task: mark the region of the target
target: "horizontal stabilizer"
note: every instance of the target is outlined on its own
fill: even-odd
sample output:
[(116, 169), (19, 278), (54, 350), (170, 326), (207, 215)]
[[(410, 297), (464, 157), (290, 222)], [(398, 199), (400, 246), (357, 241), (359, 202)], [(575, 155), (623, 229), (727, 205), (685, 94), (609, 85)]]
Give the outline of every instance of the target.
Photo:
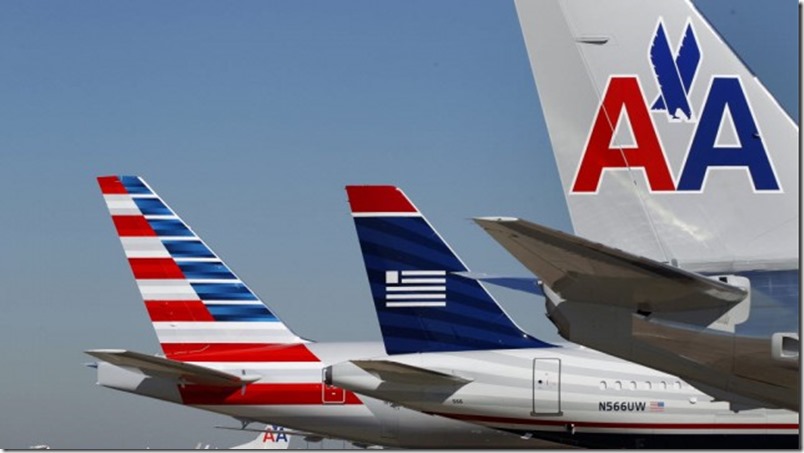
[(748, 294), (744, 289), (698, 274), (687, 271), (539, 225), (515, 218), (489, 218), (474, 218), (478, 224), (554, 292), (564, 299), (579, 302), (619, 306), (647, 312), (673, 312), (717, 308), (728, 309), (745, 298)]
[(387, 382), (397, 384), (405, 384), (429, 386), (447, 385), (450, 386), (463, 386), (472, 380), (450, 374), (443, 373), (396, 362), (384, 360), (351, 360), (353, 364)]
[(239, 376), (200, 366), (155, 356), (124, 350), (104, 349), (84, 351), (89, 355), (117, 366), (134, 369), (148, 376), (173, 379), (188, 383), (229, 387), (236, 387), (256, 381), (259, 376)]
[(526, 277), (512, 277), (495, 275), (473, 272), (456, 272), (456, 274), (466, 278), (491, 284), (496, 286), (541, 296), (545, 295), (541, 287), (541, 283), (539, 279)]

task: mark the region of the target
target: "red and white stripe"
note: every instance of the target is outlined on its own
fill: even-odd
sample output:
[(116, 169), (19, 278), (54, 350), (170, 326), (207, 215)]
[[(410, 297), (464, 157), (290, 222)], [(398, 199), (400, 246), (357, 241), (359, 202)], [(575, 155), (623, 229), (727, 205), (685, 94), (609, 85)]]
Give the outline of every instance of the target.
[[(229, 303), (240, 305), (263, 304), (262, 301), (203, 301), (190, 282), (221, 283), (243, 283), (239, 280), (188, 280), (182, 272), (177, 263), (195, 261), (220, 262), (219, 258), (173, 258), (161, 240), (187, 240), (204, 242), (196, 235), (179, 237), (159, 237), (149, 224), (148, 219), (181, 219), (174, 215), (144, 215), (134, 200), (147, 198), (159, 200), (174, 213), (140, 177), (140, 182), (150, 190), (151, 194), (130, 194), (118, 176), (98, 177), (99, 185), (135, 279), (160, 343), (168, 356), (175, 356), (180, 352), (201, 344), (209, 350), (213, 346), (222, 346), (233, 351), (255, 345), (269, 347), (278, 344), (307, 343), (292, 333), (282, 321), (264, 322), (250, 322), (216, 321), (207, 308), (205, 302), (221, 305)], [(309, 352), (301, 353), (299, 349), (294, 349), (295, 360), (318, 359)], [(268, 355), (262, 355), (260, 360), (273, 360)]]

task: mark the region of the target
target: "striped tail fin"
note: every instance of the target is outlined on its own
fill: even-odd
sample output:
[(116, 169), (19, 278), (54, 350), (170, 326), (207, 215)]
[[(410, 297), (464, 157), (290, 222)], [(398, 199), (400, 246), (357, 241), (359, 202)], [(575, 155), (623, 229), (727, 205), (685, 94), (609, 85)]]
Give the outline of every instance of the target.
[(546, 347), (550, 345), (527, 335), (514, 323), (486, 290), (475, 280), (463, 277), (457, 273), (468, 272), (464, 264), (399, 188), (391, 186), (347, 186), (346, 188), (386, 349), (389, 354), (426, 352), (527, 348)]
[(104, 176), (97, 179), (162, 349), (169, 358), (202, 351), (206, 353), (222, 353), (269, 345), (297, 344), (304, 342), (285, 325), (162, 200), (141, 178), (134, 176)]

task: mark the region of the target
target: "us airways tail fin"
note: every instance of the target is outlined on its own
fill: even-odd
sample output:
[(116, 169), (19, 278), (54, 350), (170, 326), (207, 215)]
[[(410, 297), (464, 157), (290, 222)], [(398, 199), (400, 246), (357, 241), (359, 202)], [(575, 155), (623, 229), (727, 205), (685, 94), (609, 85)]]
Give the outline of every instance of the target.
[(168, 357), (180, 358), (189, 353), (203, 351), (207, 354), (237, 350), (242, 351), (251, 345), (257, 346), (276, 345), (273, 355), (289, 353), (286, 345), (303, 342), (281, 321), (262, 302), (223, 262), (162, 200), (141, 178), (134, 176), (104, 176), (97, 179), (135, 279), (163, 350)]
[(676, 262), (689, 270), (718, 271), (782, 268), (797, 265), (799, 162), (797, 126), (689, 1), (595, 0), (516, 0), (516, 7), (576, 235), (661, 262)]
[(347, 186), (346, 188), (386, 349), (389, 354), (425, 352), (545, 347), (549, 345), (526, 334), (514, 323), (491, 296), (477, 281), (458, 274), (468, 269), (399, 188), (391, 186)]

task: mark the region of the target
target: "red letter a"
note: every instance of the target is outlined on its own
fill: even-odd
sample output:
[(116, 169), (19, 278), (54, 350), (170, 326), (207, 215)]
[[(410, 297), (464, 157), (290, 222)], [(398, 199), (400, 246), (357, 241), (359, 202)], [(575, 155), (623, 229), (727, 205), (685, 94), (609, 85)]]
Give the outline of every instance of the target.
[[(643, 168), (651, 191), (674, 191), (675, 187), (650, 117), (640, 85), (636, 77), (611, 77), (600, 107), (577, 173), (572, 192), (597, 192), (604, 168)], [(635, 144), (634, 148), (611, 148), (612, 138), (623, 108), (627, 114), (622, 117), (629, 120)]]

